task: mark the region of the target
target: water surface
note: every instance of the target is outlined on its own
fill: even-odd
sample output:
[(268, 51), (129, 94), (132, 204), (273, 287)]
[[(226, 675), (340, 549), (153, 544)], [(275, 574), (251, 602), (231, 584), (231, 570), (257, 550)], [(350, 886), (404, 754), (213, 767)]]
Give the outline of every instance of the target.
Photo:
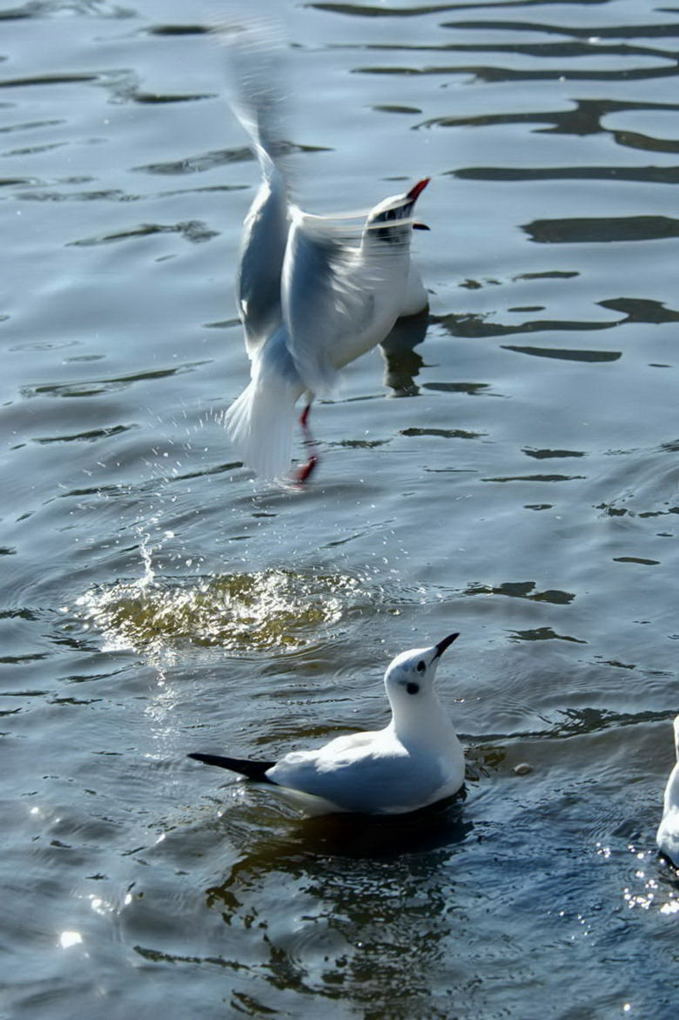
[[(3, 1017), (270, 1016), (499, 1018), (672, 1017), (676, 1014), (678, 878), (653, 849), (664, 782), (673, 760), (671, 718), (679, 710), (677, 328), (678, 8), (625, 0), (606, 2), (284, 4), (292, 103), (289, 128), (299, 200), (315, 213), (369, 206), (424, 175), (432, 175), (418, 211), (432, 229), (415, 240), (432, 310), (348, 370), (339, 396), (314, 408), (322, 464), (307, 492), (270, 489), (255, 482), (227, 446), (220, 417), (248, 379), (233, 291), (240, 225), (257, 184), (257, 169), (227, 104), (223, 54), (204, 30), (215, 8), (149, 0), (134, 4), (51, 1), (0, 6), (0, 190), (4, 259), (0, 307), (2, 431), (0, 669), (4, 841), (1, 867)], [(270, 757), (386, 720), (381, 672), (398, 650), (438, 640), (455, 628), (463, 633), (440, 671), (441, 694), (468, 747), (467, 799), (421, 818), (382, 823), (299, 818), (267, 793), (185, 760), (190, 749)]]

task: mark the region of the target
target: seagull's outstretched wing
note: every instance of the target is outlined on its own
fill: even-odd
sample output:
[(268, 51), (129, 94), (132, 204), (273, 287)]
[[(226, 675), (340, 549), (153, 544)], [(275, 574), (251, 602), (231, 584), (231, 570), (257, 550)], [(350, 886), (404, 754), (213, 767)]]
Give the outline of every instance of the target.
[(289, 334), (289, 348), (299, 374), (310, 391), (317, 395), (329, 395), (336, 385), (338, 369), (356, 356), (351, 350), (351, 338), (364, 335), (372, 318), (374, 303), (372, 286), (375, 267), (362, 266), (360, 278), (357, 272), (358, 249), (349, 243), (329, 220), (304, 213), (296, 207), (292, 207), (292, 223), (283, 265), (282, 298), (283, 315)]
[(284, 85), (283, 51), (280, 27), (275, 22), (259, 19), (247, 20), (241, 25), (217, 28), (220, 37), (228, 46), (232, 86), (231, 107), (250, 139), (251, 148), (259, 163), (262, 181), (245, 219), (236, 284), (239, 312), (244, 328), (247, 353), (252, 360), (281, 321), (280, 291), (282, 266), (289, 227), (289, 176), (284, 157), (290, 146), (285, 139), (285, 113), (287, 105), (287, 91)]
[(258, 761), (201, 753), (189, 753), (188, 757), (206, 764), (223, 768), (241, 774), (252, 780), (263, 782), (271, 782), (265, 773), (277, 763), (270, 761)]

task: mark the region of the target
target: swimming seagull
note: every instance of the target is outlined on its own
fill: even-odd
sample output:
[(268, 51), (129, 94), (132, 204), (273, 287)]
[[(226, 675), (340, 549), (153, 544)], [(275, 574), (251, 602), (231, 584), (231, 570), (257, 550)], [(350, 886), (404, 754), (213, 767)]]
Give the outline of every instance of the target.
[(255, 761), (194, 752), (187, 757), (239, 773), (249, 779), (274, 785), (309, 814), (348, 812), (372, 814), (396, 814), (414, 811), (451, 796), (462, 788), (465, 773), (464, 752), (456, 733), (436, 694), (434, 683), (441, 654), (460, 635), (453, 633), (431, 647), (406, 651), (397, 656), (386, 670), (384, 681), (392, 713), (391, 721), (384, 729), (341, 736), (314, 750), (290, 752), (278, 761)]
[(412, 218), (415, 202), (430, 180), (424, 177), (404, 193), (386, 198), (364, 215), (360, 235), (352, 237), (339, 218), (316, 216), (303, 212), (291, 199), (290, 182), (282, 164), (286, 147), (280, 127), (282, 94), (276, 83), (275, 49), (255, 26), (231, 39), (232, 64), (237, 78), (238, 96), (232, 107), (248, 134), (261, 171), (261, 183), (244, 222), (237, 285), (238, 306), (251, 366), (251, 382), (225, 413), (227, 435), (244, 463), (265, 479), (281, 479), (289, 470), (296, 402), (306, 393), (300, 424), (312, 454), (296, 475), (298, 483), (307, 480), (319, 459), (307, 424), (313, 398), (329, 396), (335, 389), (340, 369), (384, 340), (400, 316), (417, 314), (427, 307), (427, 295), (416, 267), (410, 261), (410, 242), (413, 228), (429, 229)]
[(657, 832), (657, 844), (660, 850), (679, 869), (679, 714), (673, 720), (675, 749), (677, 760), (668, 779), (664, 795), (664, 803), (663, 816)]

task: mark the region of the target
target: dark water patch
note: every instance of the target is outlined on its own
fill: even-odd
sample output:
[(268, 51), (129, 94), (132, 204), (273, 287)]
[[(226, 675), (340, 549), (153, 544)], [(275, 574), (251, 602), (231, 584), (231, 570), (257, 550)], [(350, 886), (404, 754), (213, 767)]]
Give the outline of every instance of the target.
[(481, 438), (488, 433), (476, 432), (460, 429), (432, 429), (413, 427), (401, 430), (399, 434), (408, 437), (432, 437), (462, 439), (476, 439)]
[[(130, 194), (120, 189), (96, 189), (96, 190), (73, 192), (62, 192), (50, 190), (35, 190), (24, 192), (19, 192), (16, 197), (23, 201), (42, 202), (87, 201), (104, 201), (127, 202), (139, 201), (142, 196)], [(84, 244), (89, 242), (74, 242)]]
[(202, 361), (198, 362), (189, 362), (170, 368), (140, 372), (125, 376), (75, 382), (49, 383), (31, 385), (22, 387), (21, 392), (22, 396), (28, 399), (45, 396), (71, 398), (96, 396), (101, 394), (115, 392), (140, 382), (167, 378), (193, 371), (201, 366), (210, 362)]
[(19, 608), (15, 609), (0, 611), (0, 619), (22, 619), (30, 622), (34, 622), (39, 618), (35, 610), (24, 608)]
[(524, 69), (515, 69), (490, 65), (453, 65), (413, 66), (404, 65), (396, 66), (370, 65), (354, 68), (351, 73), (367, 75), (407, 77), (446, 76), (469, 76), (475, 81), (490, 84), (548, 81), (558, 82), (569, 81), (599, 81), (612, 82), (647, 81), (676, 77), (679, 73), (675, 62), (670, 66), (641, 68), (637, 67), (614, 70), (575, 70), (567, 65), (557, 68), (540, 70)]
[(240, 326), (240, 319), (236, 318), (227, 319), (218, 321), (203, 323), (203, 327), (207, 329), (226, 329), (238, 327)]
[(660, 565), (661, 561), (639, 557), (627, 556), (620, 557), (614, 557), (612, 561), (623, 563), (633, 563), (641, 565)]
[[(617, 660), (609, 659), (603, 659), (601, 660), (604, 664), (615, 668), (619, 668), (627, 670), (634, 670), (638, 667), (635, 664), (623, 663)], [(600, 659), (597, 655), (596, 660)]]
[[(540, 7), (548, 9), (550, 6), (563, 7), (563, 0), (494, 0), (484, 3), (473, 0), (469, 2), (438, 4), (425, 4), (403, 7), (393, 7), (384, 5), (308, 2), (303, 6), (323, 11), (357, 17), (373, 18), (390, 17), (413, 17), (468, 9), (473, 10), (481, 7), (485, 10)], [(608, 5), (611, 0), (576, 0), (577, 6), (583, 7)], [(660, 11), (673, 12), (675, 8), (659, 8)], [(442, 23), (440, 27), (447, 27), (455, 23)], [(478, 26), (484, 28), (487, 22), (480, 22)]]
[(521, 451), (532, 458), (540, 459), (582, 457), (587, 455), (583, 451), (579, 451), (552, 449), (539, 449), (524, 447)]
[(193, 102), (216, 98), (215, 94), (209, 93), (183, 94), (164, 94), (135, 91), (128, 96), (135, 102), (141, 104), (169, 104)]
[(75, 707), (82, 706), (86, 706), (102, 702), (103, 698), (82, 698), (82, 699), (64, 696), (48, 698), (48, 703), (52, 705), (61, 705)]
[(48, 690), (34, 689), (29, 690), (11, 691), (4, 691), (0, 692), (0, 696), (7, 697), (23, 697), (28, 698), (45, 697), (50, 693)]
[(381, 112), (414, 115), (423, 113), (421, 109), (417, 107), (412, 107), (390, 104), (379, 104), (372, 107), (375, 112)]
[(246, 145), (232, 149), (222, 149), (209, 151), (198, 155), (186, 157), (182, 159), (136, 166), (131, 169), (137, 172), (162, 175), (178, 175), (205, 172), (220, 167), (241, 162), (251, 162), (254, 158), (250, 149)]
[(161, 24), (151, 26), (144, 30), (147, 34), (165, 37), (204, 35), (212, 35), (212, 30), (210, 26), (195, 24)]
[[(520, 32), (538, 32), (568, 36), (575, 38), (595, 39), (614, 38), (668, 38), (679, 34), (679, 23), (672, 22), (666, 23), (651, 22), (631, 25), (605, 25), (581, 27), (570, 25), (559, 25), (540, 22), (526, 22), (511, 20), (490, 19), (481, 21), (468, 20), (452, 22), (441, 22), (440, 27), (456, 29), (505, 30)], [(483, 4), (484, 8), (522, 6), (531, 6), (519, 3), (495, 4)], [(450, 5), (450, 9), (475, 6), (471, 4)], [(540, 3), (536, 0), (536, 5), (548, 7), (549, 3)], [(602, 4), (607, 4), (610, 0), (596, 0)], [(578, 6), (583, 6), (582, 1), (578, 0)], [(667, 11), (671, 8), (657, 8)]]
[(28, 186), (34, 185), (39, 183), (35, 179), (27, 178), (16, 178), (11, 177), (7, 178), (0, 178), (0, 187)]
[(575, 594), (557, 589), (549, 589), (542, 591), (535, 591), (536, 587), (535, 582), (505, 582), (495, 586), (477, 583), (468, 585), (464, 591), (464, 595), (486, 595), (490, 594), (525, 599), (538, 602), (545, 602), (557, 605), (568, 605), (576, 598)]
[(202, 243), (218, 236), (218, 232), (211, 229), (202, 221), (192, 220), (168, 225), (149, 223), (144, 223), (126, 230), (68, 242), (67, 246), (80, 247), (95, 246), (134, 239), (143, 238), (157, 234), (172, 233), (178, 234), (188, 241), (194, 243)]
[(673, 506), (668, 509), (661, 511), (653, 511), (639, 512), (638, 515), (640, 519), (654, 518), (671, 514), (679, 514), (679, 506)]
[(96, 429), (80, 433), (69, 435), (50, 437), (36, 437), (31, 440), (39, 445), (48, 445), (53, 443), (72, 442), (94, 442), (100, 439), (109, 438), (129, 431), (140, 426), (134, 425), (119, 425)]
[(14, 149), (6, 151), (0, 154), (3, 158), (26, 157), (43, 154), (49, 152), (65, 147), (67, 143), (62, 142), (37, 144)]
[(302, 5), (316, 10), (355, 17), (377, 18), (384, 17), (416, 17), (429, 14), (449, 11), (459, 8), (456, 4), (426, 5), (426, 4), (407, 7), (376, 6), (359, 4), (325, 3), (311, 3)]
[(585, 640), (577, 638), (573, 636), (556, 633), (551, 627), (546, 626), (536, 628), (516, 631), (512, 632), (512, 640), (531, 641), (556, 640), (570, 642), (580, 644), (588, 644)]
[(483, 314), (456, 314), (452, 313), (444, 316), (436, 316), (431, 318), (453, 336), (471, 338), (487, 338), (539, 332), (555, 332), (576, 331), (589, 332), (609, 329), (618, 325), (621, 320), (601, 321), (575, 320), (527, 320), (519, 324), (509, 325), (490, 320)]
[(388, 444), (391, 440), (340, 440), (327, 444), (330, 446), (347, 448), (352, 449), (370, 449), (380, 447)]
[[(214, 966), (237, 972), (243, 970), (248, 972), (249, 968), (245, 965), (218, 955), (203, 956), (183, 955), (137, 944), (132, 947), (133, 951), (143, 958), (156, 964), (162, 963), (183, 964), (197, 964)], [(274, 1013), (277, 1011), (265, 1009), (263, 1013)]]
[(58, 127), (66, 123), (63, 119), (55, 118), (32, 121), (0, 126), (0, 135), (5, 134), (39, 129), (47, 127)]
[(679, 321), (679, 312), (667, 307), (662, 302), (649, 299), (621, 298), (605, 300), (597, 303), (602, 307), (623, 313), (626, 317), (622, 322), (630, 322), (656, 324)]
[(676, 58), (673, 50), (666, 50), (646, 45), (612, 44), (593, 44), (576, 41), (550, 41), (529, 43), (496, 43), (492, 42), (472, 43), (465, 42), (433, 44), (413, 43), (377, 43), (365, 47), (368, 51), (442, 53), (477, 53), (507, 55), (519, 55), (541, 59), (558, 58), (567, 60), (592, 57), (603, 58), (618, 56), (628, 59), (632, 57), (651, 57), (670, 61)]
[(666, 721), (668, 712), (656, 711), (643, 711), (636, 713), (627, 713), (606, 709), (588, 707), (579, 709), (565, 709), (560, 711), (561, 721), (559, 725), (559, 735), (565, 737), (574, 737), (582, 734), (599, 733), (617, 727), (633, 727), (645, 723)]
[(0, 656), (0, 664), (17, 665), (43, 660), (47, 658), (47, 653), (33, 653), (15, 656)]
[(557, 348), (547, 348), (528, 346), (502, 345), (504, 349), (537, 357), (571, 361), (594, 363), (605, 363), (619, 360), (622, 356), (621, 352)]
[(489, 388), (489, 383), (483, 383), (461, 382), (458, 383), (440, 382), (429, 382), (423, 384), (423, 389), (436, 392), (449, 393), (462, 393), (470, 396), (489, 395), (494, 395), (486, 392)]
[(505, 181), (510, 182), (543, 181), (573, 179), (574, 180), (604, 180), (614, 182), (641, 182), (674, 185), (679, 184), (679, 167), (660, 167), (656, 166), (634, 167), (614, 166), (576, 166), (507, 168), (501, 167), (468, 167), (446, 172), (450, 175), (462, 179), (485, 181)]
[(115, 4), (104, 3), (99, 0), (28, 0), (22, 5), (0, 12), (0, 21), (5, 20), (10, 21), (28, 19), (43, 19), (59, 15), (62, 11), (87, 17), (96, 14), (96, 18), (117, 20), (137, 17), (137, 12), (132, 9)]
[(547, 220), (536, 220), (521, 227), (529, 236), (532, 241), (543, 244), (585, 244), (589, 243), (634, 242), (665, 239), (679, 236), (679, 220), (664, 216), (641, 216), (594, 218), (578, 218)]
[(532, 272), (520, 274), (512, 279), (516, 280), (557, 279), (573, 279), (581, 274), (577, 271), (565, 271), (553, 270), (555, 271)]
[(81, 84), (85, 83), (96, 82), (100, 80), (100, 76), (96, 74), (86, 73), (74, 73), (70, 74), (64, 73), (63, 74), (45, 75), (41, 75), (22, 78), (0, 80), (0, 88), (19, 88), (27, 86), (45, 86), (50, 87), (63, 84)]
[(669, 139), (661, 139), (638, 132), (623, 130), (615, 130), (611, 132), (616, 142), (620, 146), (642, 151), (646, 151), (675, 154), (679, 152), (679, 140)]
[(579, 480), (586, 480), (586, 476), (569, 476), (554, 474), (549, 475), (545, 474), (540, 474), (536, 475), (516, 476), (501, 476), (482, 478), (482, 482), (498, 482), (502, 483), (515, 482), (561, 482)]
[[(179, 175), (205, 172), (235, 163), (252, 162), (255, 158), (247, 145), (235, 148), (212, 150), (201, 154), (171, 161), (134, 166), (132, 169), (137, 172), (161, 175)], [(332, 151), (323, 146), (301, 145), (290, 143), (281, 143), (281, 156), (289, 155), (295, 153), (314, 153)]]
[(388, 859), (408, 854), (422, 854), (463, 843), (473, 831), (473, 823), (464, 817), (462, 806), (468, 793), (464, 787), (461, 792), (443, 802), (403, 816), (372, 818), (368, 816), (336, 815), (304, 819), (298, 823), (290, 833), (290, 842), (299, 846), (299, 851), (359, 859)]

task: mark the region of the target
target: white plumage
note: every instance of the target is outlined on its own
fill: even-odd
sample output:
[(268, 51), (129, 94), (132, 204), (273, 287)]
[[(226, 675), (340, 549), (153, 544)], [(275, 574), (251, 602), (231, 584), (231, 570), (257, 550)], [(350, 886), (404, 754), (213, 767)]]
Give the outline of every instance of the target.
[(197, 753), (189, 756), (274, 785), (308, 813), (351, 812), (374, 814), (397, 814), (417, 810), (458, 793), (464, 782), (465, 767), (463, 749), (450, 719), (439, 701), (434, 685), (440, 655), (459, 635), (451, 634), (433, 647), (405, 651), (393, 660), (386, 671), (384, 682), (392, 714), (389, 724), (381, 730), (355, 733), (339, 737), (314, 750), (290, 752), (277, 762), (261, 762)]
[(663, 816), (657, 831), (657, 844), (662, 853), (670, 859), (675, 866), (679, 868), (679, 714), (673, 720), (676, 762), (669, 776), (664, 793)]
[[(232, 54), (238, 81), (238, 99), (233, 107), (248, 134), (261, 171), (261, 184), (244, 222), (237, 286), (238, 305), (251, 365), (251, 382), (226, 412), (225, 423), (230, 440), (245, 464), (265, 479), (281, 478), (289, 471), (296, 401), (306, 392), (307, 408), (314, 396), (330, 396), (336, 385), (340, 369), (385, 339), (399, 316), (416, 314), (427, 306), (427, 296), (418, 272), (410, 259), (410, 243), (413, 226), (422, 226), (411, 220), (414, 204), (429, 179), (419, 181), (405, 193), (384, 199), (365, 216), (358, 237), (349, 237), (346, 220), (308, 215), (292, 202), (282, 157), (285, 147), (280, 128), (281, 98), (275, 87), (277, 70), (273, 61), (263, 61), (258, 34), (246, 32), (232, 43)], [(298, 477), (303, 481), (316, 461), (314, 457)]]

